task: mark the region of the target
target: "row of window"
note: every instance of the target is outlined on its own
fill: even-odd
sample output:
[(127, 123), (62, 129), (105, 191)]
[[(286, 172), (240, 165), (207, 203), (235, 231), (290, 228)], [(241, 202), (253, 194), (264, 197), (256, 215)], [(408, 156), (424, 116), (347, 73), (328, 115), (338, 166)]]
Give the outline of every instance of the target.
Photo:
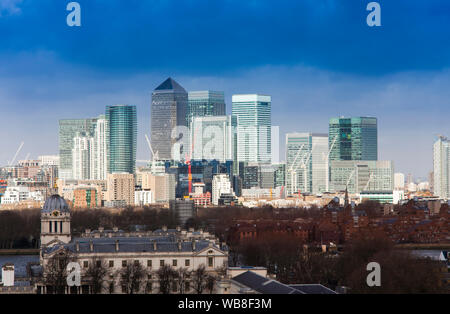
[[(213, 267), (214, 265), (214, 258), (212, 257), (208, 257), (208, 267)], [(172, 262), (172, 266), (174, 267), (178, 267), (178, 260), (173, 258)], [(113, 268), (115, 264), (113, 260), (109, 260), (108, 265), (109, 268)], [(190, 261), (189, 259), (185, 259), (184, 264), (185, 267), (190, 267)], [(89, 265), (89, 261), (83, 261), (83, 267), (88, 269)], [(128, 260), (122, 260), (122, 267), (127, 267)], [(147, 267), (153, 267), (152, 262), (152, 260), (147, 260)], [(96, 262), (96, 267), (101, 267), (102, 265), (102, 261), (98, 260)], [(160, 267), (162, 267), (166, 265), (164, 260), (160, 260)], [(134, 263), (137, 267), (140, 263), (140, 260), (135, 260)]]

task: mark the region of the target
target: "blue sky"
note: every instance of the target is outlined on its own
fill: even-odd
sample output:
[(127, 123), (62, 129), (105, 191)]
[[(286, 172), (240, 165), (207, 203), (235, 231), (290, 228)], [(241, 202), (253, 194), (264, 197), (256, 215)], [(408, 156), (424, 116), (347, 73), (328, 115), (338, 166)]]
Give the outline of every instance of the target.
[(394, 159), (396, 170), (425, 177), (432, 167), (432, 143), (437, 134), (450, 135), (448, 119), (450, 108), (450, 2), (445, 0), (379, 1), (382, 9), (382, 28), (369, 28), (366, 23), (368, 0), (108, 0), (79, 0), (82, 10), (82, 28), (71, 28), (66, 25), (66, 0), (0, 0), (0, 103), (3, 138), (0, 149), (0, 164), (11, 158), (21, 141), (26, 141), (20, 157), (58, 153), (58, 119), (92, 117), (103, 113), (106, 105), (120, 103), (135, 104), (138, 108), (139, 130), (138, 159), (147, 159), (148, 152), (143, 135), (150, 130), (150, 92), (170, 75), (188, 90), (212, 89), (225, 91), (229, 109), (233, 93), (265, 93), (273, 96), (273, 124), (281, 126), (281, 133), (293, 131), (327, 132), (329, 117), (369, 115), (379, 118), (379, 159)]

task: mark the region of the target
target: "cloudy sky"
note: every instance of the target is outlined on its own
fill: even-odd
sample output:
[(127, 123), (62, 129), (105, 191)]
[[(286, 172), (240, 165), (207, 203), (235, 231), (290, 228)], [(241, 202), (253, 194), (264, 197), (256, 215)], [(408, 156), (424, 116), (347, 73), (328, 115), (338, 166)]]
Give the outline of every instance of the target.
[(82, 27), (68, 27), (66, 21), (68, 0), (0, 0), (0, 102), (2, 134), (0, 145), (0, 165), (11, 159), (21, 141), (26, 142), (19, 158), (58, 153), (58, 119), (94, 117), (103, 113), (107, 104), (132, 104), (138, 107), (138, 159), (148, 159), (149, 154), (143, 134), (150, 132), (150, 96), (153, 89), (170, 75), (188, 90), (225, 90), (229, 112), (232, 93), (260, 93), (272, 95), (272, 124), (280, 126), (281, 134), (293, 131), (328, 132), (328, 118), (336, 116), (376, 116), (379, 121), (379, 159), (395, 160), (396, 171), (412, 173), (417, 177), (425, 177), (432, 167), (432, 144), (437, 134), (450, 135), (450, 2), (446, 0), (379, 1), (382, 11), (382, 27), (370, 28), (366, 23), (368, 0), (79, 0), (82, 11)]

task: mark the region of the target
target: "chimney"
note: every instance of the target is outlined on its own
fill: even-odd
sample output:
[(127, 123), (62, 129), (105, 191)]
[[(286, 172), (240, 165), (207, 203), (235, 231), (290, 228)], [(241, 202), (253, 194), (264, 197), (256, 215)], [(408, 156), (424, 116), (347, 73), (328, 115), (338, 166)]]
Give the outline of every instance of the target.
[(153, 247), (154, 251), (157, 251), (157, 242), (155, 241), (153, 241)]
[(89, 244), (90, 248), (90, 252), (93, 252), (94, 250), (94, 245), (92, 240), (90, 240)]
[(178, 241), (178, 250), (181, 251), (182, 249), (182, 242), (180, 241)]
[(195, 251), (196, 251), (196, 243), (194, 239), (192, 242), (192, 250)]
[(115, 240), (115, 251), (118, 252), (119, 250), (119, 240)]
[(76, 252), (79, 252), (80, 250), (80, 246), (79, 241), (76, 241)]

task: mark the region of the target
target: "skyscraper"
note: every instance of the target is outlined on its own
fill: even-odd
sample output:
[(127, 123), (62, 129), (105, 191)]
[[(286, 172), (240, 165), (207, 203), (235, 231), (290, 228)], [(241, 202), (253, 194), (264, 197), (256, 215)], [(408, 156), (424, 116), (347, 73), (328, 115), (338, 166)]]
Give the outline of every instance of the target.
[(224, 92), (216, 91), (192, 91), (188, 93), (188, 112), (187, 117), (189, 126), (192, 121), (192, 117), (201, 117), (222, 116), (226, 116), (226, 108), (225, 103)]
[(254, 94), (248, 95), (232, 95), (232, 115), (237, 117), (237, 162), (264, 162), (271, 163), (271, 97)]
[(90, 136), (94, 133), (95, 125), (98, 119), (67, 119), (59, 121), (59, 154), (60, 158), (59, 171), (59, 179), (73, 179), (73, 169), (72, 150), (74, 146), (74, 139), (77, 133), (84, 134)]
[(78, 134), (74, 138), (74, 143), (72, 151), (72, 157), (73, 165), (72, 169), (73, 173), (72, 178), (76, 180), (87, 180), (91, 179), (91, 171), (93, 147), (93, 138), (85, 134), (76, 133)]
[(128, 173), (133, 174), (135, 171), (137, 138), (137, 119), (136, 106), (120, 105), (114, 106), (106, 106), (106, 118), (109, 130), (109, 173)]
[[(168, 160), (172, 159), (172, 149), (178, 140), (184, 140), (189, 137), (189, 133), (187, 127), (188, 92), (170, 77), (154, 90), (152, 94), (151, 117), (151, 138), (153, 150), (159, 154), (159, 159)], [(172, 132), (176, 130), (176, 127), (186, 127), (185, 131), (181, 137), (178, 130), (173, 137)], [(174, 154), (179, 154), (184, 152), (174, 152)]]
[(326, 191), (327, 183), (327, 162), (326, 157), (328, 150), (328, 138), (327, 134), (311, 133), (287, 133), (286, 138), (286, 182), (288, 194), (292, 195), (298, 191), (318, 194)]
[(108, 122), (105, 115), (101, 115), (98, 119), (96, 123), (93, 140), (92, 155), (91, 179), (96, 180), (106, 180), (108, 172), (109, 142), (109, 131)]
[(331, 118), (329, 124), (329, 146), (331, 150), (329, 160), (378, 160), (377, 137), (377, 119), (372, 117), (356, 117), (354, 118)]
[(450, 182), (449, 178), (450, 170), (450, 141), (445, 137), (441, 136), (434, 142), (433, 152), (434, 174), (434, 195), (444, 199), (448, 199), (450, 194)]
[(235, 160), (235, 147), (236, 117), (232, 116), (210, 116), (208, 117), (193, 117), (191, 128), (191, 140), (193, 147), (192, 159), (199, 160), (217, 160), (221, 162), (224, 162), (228, 160)]

